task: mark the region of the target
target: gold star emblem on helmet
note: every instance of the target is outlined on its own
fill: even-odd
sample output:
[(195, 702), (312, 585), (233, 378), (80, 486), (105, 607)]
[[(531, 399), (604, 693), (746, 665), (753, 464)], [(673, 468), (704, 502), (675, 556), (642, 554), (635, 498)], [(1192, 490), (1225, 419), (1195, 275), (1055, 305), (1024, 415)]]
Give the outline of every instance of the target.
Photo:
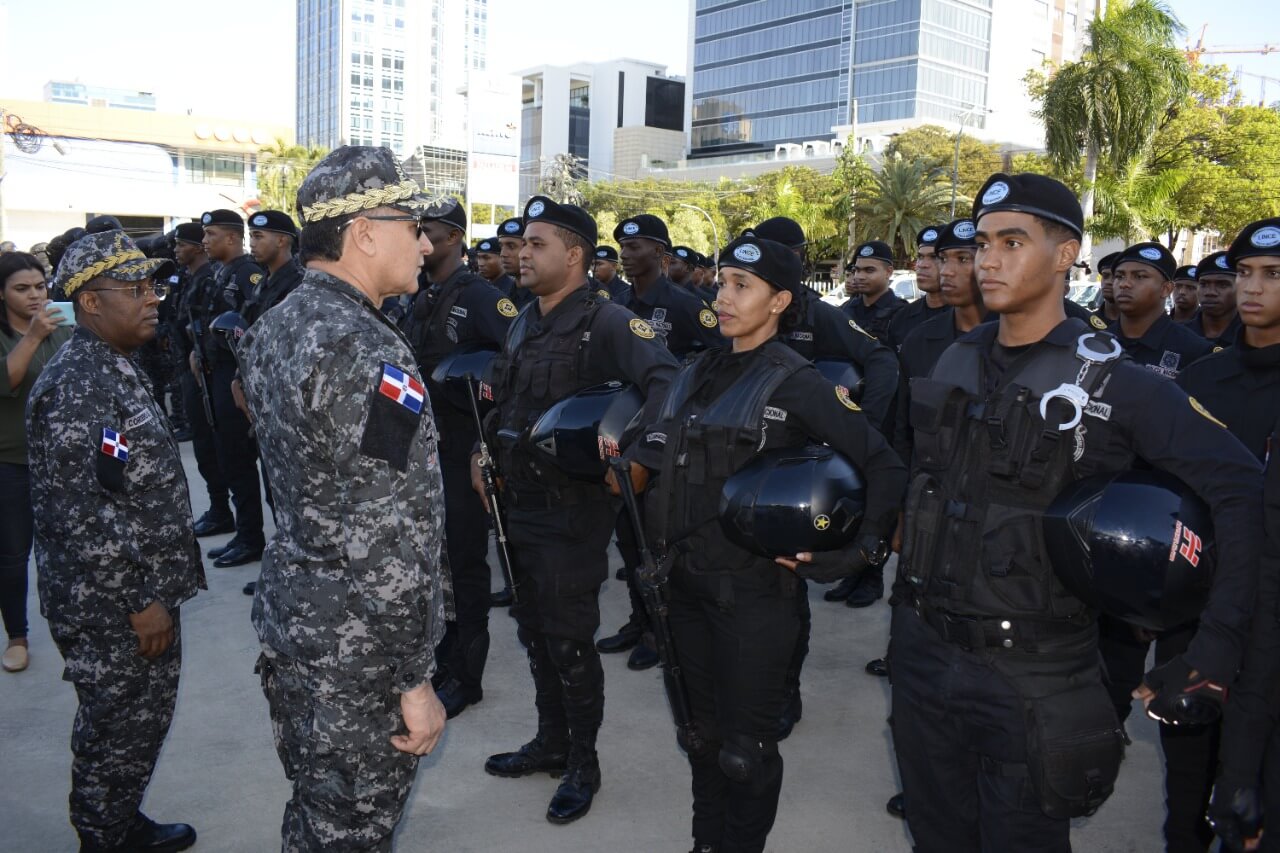
[(825, 531), (830, 527), (831, 523), (829, 516), (823, 514), (816, 517), (813, 522), (816, 529), (820, 531)]

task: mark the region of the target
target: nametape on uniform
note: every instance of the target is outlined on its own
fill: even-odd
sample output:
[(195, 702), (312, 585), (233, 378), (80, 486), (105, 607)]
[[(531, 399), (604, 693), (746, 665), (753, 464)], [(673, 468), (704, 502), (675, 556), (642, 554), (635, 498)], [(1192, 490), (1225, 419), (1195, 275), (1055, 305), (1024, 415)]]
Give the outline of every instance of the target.
[(127, 462), (129, 457), (128, 442), (125, 436), (117, 431), (105, 426), (102, 430), (101, 447), (101, 452), (122, 462)]
[(788, 416), (787, 410), (771, 406), (766, 406), (763, 415), (765, 419), (774, 421), (785, 422)]
[(415, 414), (420, 414), (423, 408), (425, 396), (425, 388), (416, 378), (399, 368), (384, 362), (382, 374), (378, 389), (380, 393)]
[(154, 416), (152, 412), (148, 410), (144, 410), (129, 417), (125, 422), (124, 426), (125, 430), (132, 431), (152, 421)]
[(649, 444), (665, 444), (667, 440), (667, 436), (665, 433), (657, 432), (652, 432), (645, 435), (645, 442)]
[(466, 318), (468, 315), (468, 310), (464, 307), (455, 305), (450, 308), (450, 314), (462, 318)]

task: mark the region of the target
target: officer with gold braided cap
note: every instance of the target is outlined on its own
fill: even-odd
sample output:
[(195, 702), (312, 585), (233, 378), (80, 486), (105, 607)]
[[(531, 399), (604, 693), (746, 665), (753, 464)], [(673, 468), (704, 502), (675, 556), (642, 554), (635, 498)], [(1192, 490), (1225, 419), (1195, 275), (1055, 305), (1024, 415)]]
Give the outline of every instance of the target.
[(244, 334), (239, 350), (244, 390), (276, 501), (277, 530), (265, 551), (251, 617), (263, 648), (259, 666), (281, 761), (294, 789), (282, 822), (285, 850), (388, 849), (421, 755), (431, 752), (443, 731), (446, 716), (430, 684), (444, 627), (449, 578), (443, 550), (444, 506), (436, 425), (412, 347), (378, 307), (387, 299), (416, 291), (418, 270), (433, 250), (419, 219), (433, 209), (387, 148), (344, 146), (328, 154), (303, 181), (296, 200), (304, 222), (299, 242), (306, 271), (302, 284)]

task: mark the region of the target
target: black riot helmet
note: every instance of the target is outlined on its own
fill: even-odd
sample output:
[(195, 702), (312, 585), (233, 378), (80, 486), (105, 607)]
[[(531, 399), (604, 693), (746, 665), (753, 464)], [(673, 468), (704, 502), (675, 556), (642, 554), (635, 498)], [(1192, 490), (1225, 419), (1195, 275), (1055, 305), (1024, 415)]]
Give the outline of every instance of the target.
[(862, 477), (847, 459), (825, 444), (765, 451), (729, 478), (723, 487), (720, 506), (720, 523), (729, 539), (745, 549), (764, 557), (790, 556), (802, 552), (818, 552), (836, 550), (848, 545), (856, 537), (865, 509), (865, 485)]
[(835, 385), (845, 387), (849, 392), (849, 397), (856, 403), (861, 401), (864, 389), (864, 379), (861, 369), (853, 363), (836, 359), (820, 359), (815, 361), (814, 365), (827, 381)]
[(644, 404), (643, 394), (632, 385), (611, 381), (578, 392), (554, 404), (541, 415), (530, 430), (529, 441), (535, 452), (571, 478), (598, 483), (602, 481), (607, 469), (607, 458), (619, 455), (621, 442), (629, 424), (636, 418)]
[(244, 319), (238, 312), (228, 311), (217, 316), (210, 324), (210, 331), (215, 335), (215, 340), (233, 352), (237, 349), (240, 340), (248, 329), (248, 325)]
[(444, 400), (468, 415), (472, 414), (470, 395), (475, 394), (481, 418), (494, 407), (492, 388), (489, 383), (492, 362), (497, 352), (491, 347), (469, 345), (457, 348), (442, 359), (430, 375), (433, 390), (438, 390)]
[(1197, 619), (1207, 600), (1215, 565), (1214, 533), (1209, 508), (1180, 480), (1160, 471), (1131, 471), (1092, 476), (1070, 484), (1044, 513), (1042, 525), (1049, 556), (1057, 577), (1072, 594), (1103, 612), (1156, 632), (1177, 627)]

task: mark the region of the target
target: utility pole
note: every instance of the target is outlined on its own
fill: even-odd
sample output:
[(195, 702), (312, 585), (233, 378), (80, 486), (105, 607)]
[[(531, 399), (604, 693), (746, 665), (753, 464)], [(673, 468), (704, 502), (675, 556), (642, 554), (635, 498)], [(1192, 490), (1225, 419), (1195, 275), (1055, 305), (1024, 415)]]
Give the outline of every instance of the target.
[(954, 221), (957, 201), (958, 181), (958, 168), (962, 135), (969, 119), (980, 109), (984, 112), (988, 112), (985, 107), (980, 107), (977, 103), (973, 103), (964, 111), (955, 115), (961, 121), (956, 137), (955, 150), (953, 163), (950, 214), (950, 218)]

